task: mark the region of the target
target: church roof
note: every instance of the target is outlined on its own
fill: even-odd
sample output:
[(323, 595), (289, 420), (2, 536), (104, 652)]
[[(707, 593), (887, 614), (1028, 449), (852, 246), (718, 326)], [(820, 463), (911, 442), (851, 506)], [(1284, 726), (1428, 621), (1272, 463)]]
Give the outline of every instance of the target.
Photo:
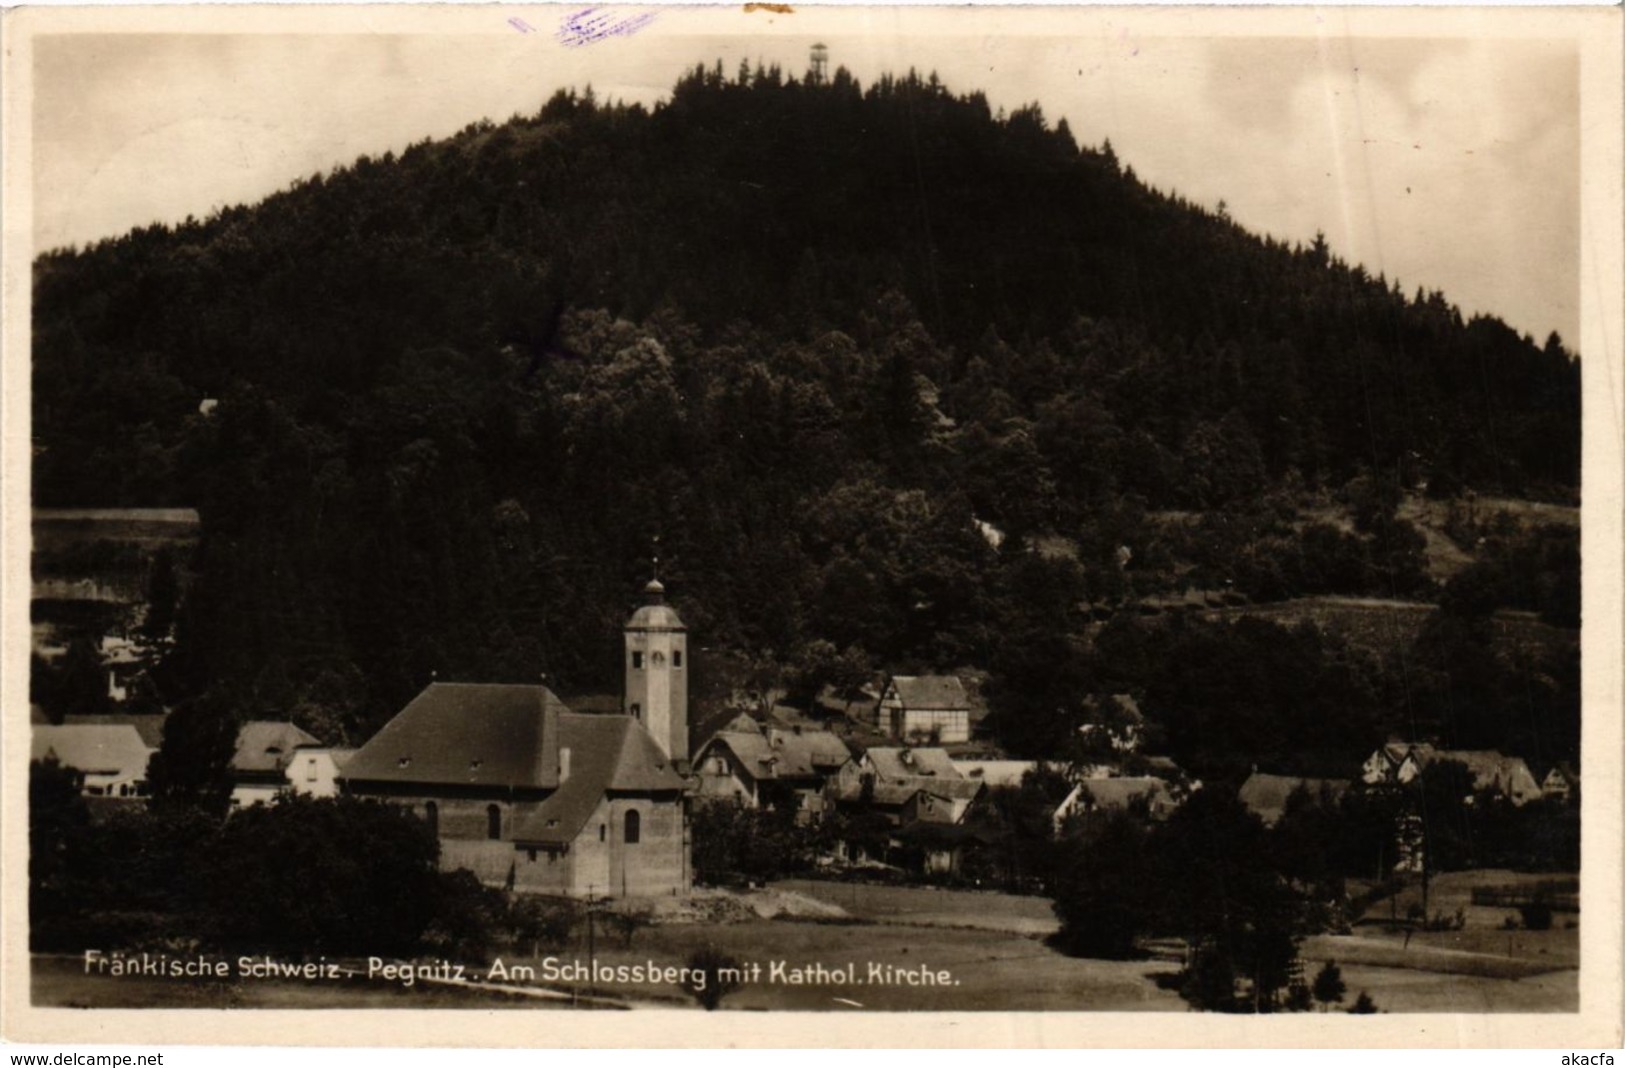
[(963, 710), (969, 708), (969, 700), (962, 680), (956, 676), (893, 676), (891, 681), (904, 708), (919, 710)]
[(635, 628), (653, 630), (687, 630), (674, 608), (664, 602), (664, 585), (656, 579), (646, 585), (645, 592), (648, 601), (634, 612), (627, 625), (628, 629)]
[(567, 712), (558, 716), (559, 748), (571, 751), (569, 772), (556, 791), (519, 823), (513, 838), (517, 845), (558, 845), (574, 840), (608, 791), (642, 793), (681, 792), (685, 783), (641, 724), (627, 717), (582, 715)]
[(344, 771), (346, 780), (549, 789), (558, 785), (558, 719), (565, 706), (544, 686), (436, 682), (426, 688), (353, 755)]

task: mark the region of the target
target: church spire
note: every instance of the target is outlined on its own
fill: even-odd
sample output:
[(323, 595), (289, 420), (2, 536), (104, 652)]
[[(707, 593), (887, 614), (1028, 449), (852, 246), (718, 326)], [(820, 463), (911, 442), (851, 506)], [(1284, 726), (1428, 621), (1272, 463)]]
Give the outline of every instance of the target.
[(657, 605), (664, 603), (664, 592), (665, 588), (659, 577), (660, 564), (659, 547), (659, 535), (655, 534), (652, 539), (653, 543), (651, 558), (651, 579), (644, 587), (647, 603)]

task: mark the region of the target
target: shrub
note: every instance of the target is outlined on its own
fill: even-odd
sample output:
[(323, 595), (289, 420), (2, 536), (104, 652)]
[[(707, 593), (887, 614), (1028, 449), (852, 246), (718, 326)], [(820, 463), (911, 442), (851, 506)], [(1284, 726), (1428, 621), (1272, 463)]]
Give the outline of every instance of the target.
[(1540, 930), (1548, 930), (1552, 927), (1553, 915), (1551, 907), (1543, 902), (1537, 901), (1519, 907), (1522, 923), (1525, 929), (1533, 931)]
[(1315, 976), (1312, 988), (1314, 999), (1329, 1009), (1331, 1004), (1342, 1001), (1346, 993), (1346, 985), (1342, 977), (1340, 969), (1334, 961), (1328, 960)]
[(577, 903), (565, 898), (548, 898), (525, 895), (515, 897), (508, 905), (506, 924), (512, 943), (516, 949), (522, 950), (528, 946), (533, 956), (540, 956), (542, 949), (558, 949), (566, 945), (582, 915), (582, 907)]
[[(437, 841), (422, 822), (403, 809), (382, 803), (344, 797), (320, 800), (296, 798), (238, 811), (227, 821), (200, 869), (203, 897), (219, 919), (222, 937), (235, 948), (305, 955), (320, 953), (409, 954), (415, 951), (442, 902)], [(452, 884), (451, 897), (470, 897), (467, 885)]]
[(438, 956), (466, 960), (485, 960), (503, 924), (507, 907), (502, 892), (484, 885), (469, 871), (461, 869), (448, 873), (439, 873), (435, 882), (433, 917), (423, 935), (423, 946)]
[(716, 1009), (726, 995), (738, 988), (738, 981), (732, 977), (743, 967), (738, 959), (713, 946), (707, 946), (694, 951), (685, 962), (693, 977), (685, 980), (684, 987), (708, 1012)]

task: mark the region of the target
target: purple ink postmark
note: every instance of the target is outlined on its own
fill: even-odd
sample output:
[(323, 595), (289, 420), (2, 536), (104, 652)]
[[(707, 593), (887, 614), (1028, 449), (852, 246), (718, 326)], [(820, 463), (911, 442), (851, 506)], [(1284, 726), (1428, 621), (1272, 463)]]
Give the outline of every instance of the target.
[(632, 35), (646, 26), (657, 17), (657, 12), (646, 12), (634, 15), (621, 15), (596, 7), (589, 7), (563, 17), (555, 36), (566, 47), (580, 47), (611, 37)]

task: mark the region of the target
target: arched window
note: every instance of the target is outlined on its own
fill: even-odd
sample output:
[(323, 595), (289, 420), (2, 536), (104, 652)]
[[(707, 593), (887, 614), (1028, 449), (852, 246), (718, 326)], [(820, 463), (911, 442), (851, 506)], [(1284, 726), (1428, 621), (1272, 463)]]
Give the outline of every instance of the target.
[(628, 810), (625, 816), (625, 827), (624, 840), (625, 844), (638, 844), (640, 840), (641, 822), (640, 814), (635, 810)]
[(637, 720), (641, 720), (641, 704), (634, 702), (629, 706), (629, 712), (633, 719)]
[(431, 833), (438, 836), (438, 818), (439, 814), (437, 802), (430, 801), (425, 804), (424, 814), (426, 822)]
[(487, 838), (494, 840), (501, 838), (501, 811), (498, 805), (493, 803), (486, 808), (487, 822)]

